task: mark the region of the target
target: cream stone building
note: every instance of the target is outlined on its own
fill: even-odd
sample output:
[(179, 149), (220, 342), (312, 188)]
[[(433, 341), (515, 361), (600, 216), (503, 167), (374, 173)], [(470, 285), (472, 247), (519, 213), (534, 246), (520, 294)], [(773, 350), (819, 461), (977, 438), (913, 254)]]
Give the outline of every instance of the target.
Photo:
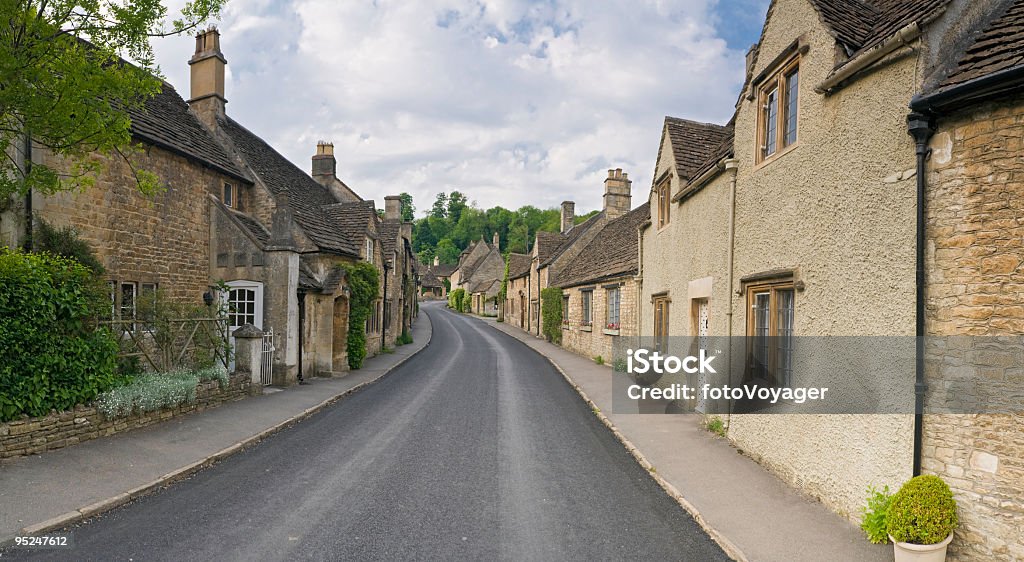
[[(978, 31), (1005, 12), (1009, 2), (920, 1), (851, 3), (820, 0), (776, 0), (771, 4), (759, 43), (749, 52), (746, 78), (732, 122), (721, 127), (667, 118), (651, 193), (651, 222), (641, 230), (641, 335), (656, 339), (675, 336), (742, 336), (780, 341), (803, 336), (912, 336), (916, 335), (917, 159), (914, 139), (908, 133), (908, 103), (950, 71)], [(908, 414), (790, 415), (725, 414), (730, 439), (763, 465), (842, 515), (855, 519), (869, 485), (897, 487), (914, 474), (916, 464), (945, 448), (914, 445), (918, 417)], [(790, 369), (785, 350), (754, 358), (748, 380), (771, 385), (799, 385), (802, 374)], [(981, 493), (955, 476), (970, 465), (970, 453), (943, 453), (951, 484), (965, 500), (961, 509), (975, 511)], [(1012, 529), (980, 516), (958, 533), (953, 552), (968, 552), (964, 538), (980, 529), (999, 531), (992, 544), (1019, 544), (1020, 527)], [(946, 284), (941, 298), (964, 316), (988, 314), (954, 305), (962, 297), (983, 308), (985, 297), (964, 295), (962, 282)], [(946, 426), (944, 439), (959, 439), (982, 429)], [(953, 126), (943, 158), (968, 134)], [(987, 262), (1002, 276), (1012, 264), (1009, 256)], [(1015, 487), (1006, 485), (987, 502), (1005, 503)], [(934, 172), (952, 186), (965, 184), (948, 170)], [(1011, 325), (1006, 317), (983, 327), (997, 333)], [(960, 147), (969, 151), (997, 139), (985, 136)], [(934, 259), (952, 260), (958, 250), (934, 252)], [(962, 209), (955, 201), (945, 209), (960, 219)], [(992, 169), (982, 166), (969, 169), (975, 179)], [(998, 512), (1013, 514), (1017, 496)], [(979, 452), (980, 465), (991, 468), (993, 463)], [(962, 249), (980, 260), (984, 251)], [(913, 388), (914, 372), (908, 372), (907, 386)], [(1003, 108), (1003, 125), (1013, 109)]]

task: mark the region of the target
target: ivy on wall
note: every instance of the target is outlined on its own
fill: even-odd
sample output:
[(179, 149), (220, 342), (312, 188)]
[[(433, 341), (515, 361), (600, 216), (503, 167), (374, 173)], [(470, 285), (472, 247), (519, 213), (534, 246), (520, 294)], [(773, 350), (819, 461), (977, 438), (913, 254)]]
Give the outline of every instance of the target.
[(549, 342), (560, 344), (562, 335), (561, 331), (562, 319), (562, 292), (560, 288), (556, 287), (549, 287), (541, 290), (542, 326), (542, 330), (543, 334)]
[(366, 261), (358, 263), (338, 266), (346, 272), (346, 278), (349, 289), (350, 302), (347, 341), (348, 364), (351, 369), (360, 369), (367, 354), (366, 341), (366, 322), (372, 312), (375, 302), (379, 297), (380, 274), (376, 267)]

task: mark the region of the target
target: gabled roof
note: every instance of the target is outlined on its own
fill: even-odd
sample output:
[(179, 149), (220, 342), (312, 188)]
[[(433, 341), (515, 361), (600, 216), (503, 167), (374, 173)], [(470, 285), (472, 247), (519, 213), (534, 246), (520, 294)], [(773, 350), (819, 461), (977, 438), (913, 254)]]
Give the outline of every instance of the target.
[(480, 265), (484, 263), (489, 255), (496, 252), (500, 257), (500, 251), (493, 245), (484, 241), (479, 241), (478, 244), (482, 244), (486, 251), (481, 253), (474, 259), (470, 259), (472, 255), (468, 256), (466, 262), (460, 266), (460, 279), (463, 283), (470, 279)]
[(936, 90), (941, 91), (989, 75), (1024, 65), (1024, 0), (1015, 0), (1004, 13), (991, 22), (968, 49), (948, 77), (942, 81)]
[(944, 9), (951, 0), (811, 0), (812, 5), (817, 9), (822, 21), (837, 40), (845, 46), (851, 55), (875, 46), (904, 27), (915, 22), (923, 25)]
[(545, 263), (560, 248), (564, 238), (562, 234), (544, 231), (540, 231), (536, 233), (535, 246), (540, 263)]
[(515, 279), (529, 275), (532, 261), (532, 257), (530, 255), (514, 253), (510, 253), (508, 259), (508, 275), (509, 279)]
[(573, 227), (568, 233), (560, 234), (561, 238), (560, 243), (551, 254), (545, 259), (541, 260), (540, 267), (548, 266), (557, 259), (575, 243), (580, 238), (589, 230), (601, 221), (605, 216), (604, 212), (602, 211), (590, 217), (583, 222)]
[(170, 84), (165, 82), (160, 92), (146, 102), (143, 108), (131, 108), (129, 114), (133, 135), (146, 142), (194, 160), (219, 172), (251, 184), (253, 179), (234, 162), (227, 152), (189, 110), (187, 104)]
[(684, 183), (698, 176), (695, 172), (705, 165), (711, 155), (715, 153), (729, 133), (726, 127), (710, 123), (703, 123), (671, 117), (665, 117), (665, 129), (671, 143), (678, 176)]
[(563, 288), (598, 282), (625, 275), (635, 275), (638, 270), (637, 228), (650, 218), (650, 203), (645, 203), (621, 217), (607, 223), (592, 241), (571, 261), (559, 272), (556, 279), (552, 284)]
[(421, 277), (420, 282), (420, 286), (428, 288), (436, 288), (443, 287), (443, 283), (431, 272), (428, 269)]
[(289, 207), (293, 208), (295, 221), (321, 250), (358, 257), (360, 249), (358, 242), (345, 236), (341, 228), (328, 217), (323, 207), (339, 203), (331, 192), (285, 158), (262, 139), (228, 117), (221, 125), (247, 165), (260, 179), (274, 195), (287, 194)]
[(300, 259), (299, 264), (299, 278), (298, 276), (299, 287), (303, 289), (320, 291), (323, 287), (322, 284), (318, 281), (309, 266)]
[(707, 154), (705, 161), (693, 171), (692, 176), (679, 192), (672, 198), (672, 202), (677, 202), (682, 200), (691, 196), (700, 190), (703, 186), (695, 186), (688, 188), (688, 184), (716, 168), (721, 161), (734, 155), (734, 127), (735, 125), (734, 120), (728, 123), (725, 128), (725, 135), (717, 146)]

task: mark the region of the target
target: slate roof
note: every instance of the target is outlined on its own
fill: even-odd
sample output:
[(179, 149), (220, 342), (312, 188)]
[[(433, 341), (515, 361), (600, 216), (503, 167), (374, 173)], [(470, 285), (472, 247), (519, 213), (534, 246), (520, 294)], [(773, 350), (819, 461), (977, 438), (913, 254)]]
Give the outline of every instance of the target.
[(875, 46), (904, 27), (914, 22), (924, 24), (945, 9), (950, 0), (810, 0), (818, 11), (823, 23), (829, 28), (836, 40), (846, 46), (848, 52), (852, 55)]
[(559, 233), (541, 231), (536, 233), (536, 240), (535, 244), (537, 248), (539, 261), (544, 264), (560, 248), (563, 241), (563, 235)]
[(385, 256), (389, 256), (396, 251), (397, 242), (400, 236), (402, 223), (394, 219), (389, 221), (384, 221), (379, 225), (378, 230), (380, 240)]
[[(734, 120), (725, 126), (725, 135), (716, 147), (708, 153), (704, 162), (692, 172), (691, 181), (701, 176), (716, 167), (721, 160), (734, 156)], [(687, 197), (697, 192), (696, 190), (686, 191), (684, 187), (680, 194), (673, 198), (673, 201)]]
[(299, 266), (299, 276), (298, 280), (300, 288), (316, 290), (318, 291), (322, 289), (322, 284), (316, 280), (315, 276), (311, 269), (300, 259)]
[(939, 86), (936, 90), (945, 90), (963, 83), (1024, 64), (1024, 0), (1015, 0), (1002, 15), (993, 20), (968, 49), (950, 74)]
[(458, 267), (456, 264), (439, 264), (437, 265), (432, 265), (428, 267), (428, 270), (435, 275), (439, 277), (450, 277)]
[(339, 203), (331, 192), (289, 161), (263, 140), (229, 117), (221, 125), (250, 169), (254, 171), (274, 195), (287, 194), (289, 207), (293, 208), (295, 221), (321, 250), (353, 256), (359, 256), (360, 249), (358, 241), (351, 239), (343, 233), (343, 229), (329, 218), (322, 207)]
[(524, 254), (510, 253), (508, 260), (508, 275), (509, 279), (515, 279), (529, 275), (532, 261), (532, 256)]
[(560, 271), (553, 285), (561, 287), (571, 287), (637, 273), (638, 269), (637, 246), (637, 228), (650, 218), (650, 203), (645, 203), (621, 217), (607, 223), (601, 231), (581, 252)]
[(676, 172), (681, 180), (688, 181), (698, 176), (696, 172), (704, 166), (711, 155), (716, 153), (725, 138), (729, 136), (729, 130), (724, 126), (708, 123), (702, 123), (671, 117), (665, 117), (665, 124), (671, 143), (676, 164)]
[(443, 283), (431, 272), (428, 270), (421, 276), (420, 283), (421, 286), (427, 288), (438, 288), (443, 287)]
[(329, 220), (338, 227), (346, 238), (361, 247), (363, 241), (368, 233), (368, 225), (376, 213), (372, 201), (362, 201), (349, 203), (338, 203), (324, 206), (323, 211)]
[(561, 240), (559, 246), (554, 250), (550, 256), (540, 262), (540, 268), (551, 264), (567, 250), (585, 233), (605, 217), (604, 211), (602, 211), (590, 217), (585, 221), (573, 227), (568, 233), (564, 234), (559, 233)]
[(486, 260), (488, 255), (492, 252), (498, 251), (493, 245), (482, 240), (479, 244), (484, 244), (487, 250), (487, 253), (482, 254), (476, 259), (471, 262), (464, 263), (461, 267), (460, 279), (464, 282), (470, 279), (478, 267)]
[(226, 207), (224, 207), (249, 233), (253, 238), (257, 240), (261, 248), (266, 246), (269, 242), (271, 234), (264, 226), (255, 219), (242, 213)]
[(251, 184), (252, 180), (246, 172), (234, 162), (222, 145), (215, 141), (211, 134), (188, 109), (188, 105), (170, 84), (165, 82), (161, 91), (146, 102), (144, 108), (129, 110), (132, 133), (141, 140), (197, 161), (219, 172)]

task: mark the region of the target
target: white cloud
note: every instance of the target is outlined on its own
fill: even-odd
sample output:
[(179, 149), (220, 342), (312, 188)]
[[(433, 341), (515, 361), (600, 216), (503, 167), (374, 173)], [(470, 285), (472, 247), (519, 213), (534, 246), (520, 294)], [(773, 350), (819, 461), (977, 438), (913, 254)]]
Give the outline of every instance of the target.
[[(262, 136), (303, 169), (307, 169), (317, 139), (333, 140), (339, 160), (339, 175), (365, 197), (382, 202), (383, 196), (408, 190), (422, 210), (428, 208), (437, 192), (459, 189), (482, 206), (554, 205), (572, 198), (581, 212), (599, 207), (606, 168), (623, 167), (634, 180), (634, 205), (646, 199), (664, 115), (721, 122), (729, 119), (741, 76), (743, 52), (729, 48), (716, 29), (715, 0), (550, 0), (536, 3), (519, 0), (378, 0), (374, 2), (231, 0), (221, 22), (222, 44), (230, 69), (227, 88), (228, 114)], [(163, 71), (180, 92), (188, 92), (187, 61), (194, 43), (187, 37), (159, 40), (156, 51)]]

